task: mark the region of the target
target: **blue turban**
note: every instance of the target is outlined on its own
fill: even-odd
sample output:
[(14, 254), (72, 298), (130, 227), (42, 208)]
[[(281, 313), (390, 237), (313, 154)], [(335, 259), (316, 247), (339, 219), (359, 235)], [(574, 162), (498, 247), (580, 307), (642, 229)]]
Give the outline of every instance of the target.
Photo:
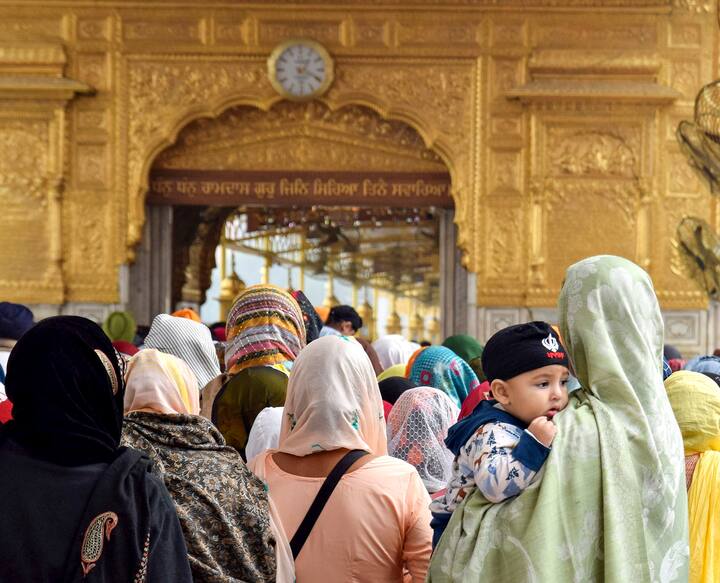
[(0, 338), (17, 340), (27, 332), (34, 324), (34, 317), (32, 312), (26, 306), (9, 302), (0, 302)]

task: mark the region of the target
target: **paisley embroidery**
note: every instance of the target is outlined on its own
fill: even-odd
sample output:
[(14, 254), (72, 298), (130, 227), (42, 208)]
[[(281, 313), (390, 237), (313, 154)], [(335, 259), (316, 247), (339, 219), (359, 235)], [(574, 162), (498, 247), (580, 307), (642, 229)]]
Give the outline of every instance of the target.
[(133, 583), (145, 583), (146, 579), (148, 558), (150, 542), (150, 532), (148, 532), (144, 543), (143, 552), (138, 572), (136, 574), (133, 580)]
[(111, 533), (118, 523), (118, 516), (113, 512), (106, 512), (99, 515), (92, 520), (86, 530), (81, 549), (81, 566), (85, 577), (92, 570), (97, 562), (101, 557), (104, 546), (104, 539), (110, 540)]

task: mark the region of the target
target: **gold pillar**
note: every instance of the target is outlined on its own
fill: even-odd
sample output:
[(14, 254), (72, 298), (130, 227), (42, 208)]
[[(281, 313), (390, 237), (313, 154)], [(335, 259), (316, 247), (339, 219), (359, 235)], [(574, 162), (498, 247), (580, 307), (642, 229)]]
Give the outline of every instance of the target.
[(414, 303), (414, 314), (410, 316), (409, 330), (410, 340), (415, 340), (419, 342), (423, 340), (425, 324), (424, 318), (420, 314), (418, 308), (417, 303)]
[(387, 334), (402, 334), (402, 322), (400, 316), (397, 312), (397, 296), (394, 294), (392, 294), (391, 312), (387, 320), (386, 326), (386, 330)]
[(323, 306), (329, 308), (339, 305), (339, 300), (335, 297), (334, 292), (334, 276), (331, 269), (328, 272), (328, 278), (326, 284), (326, 296), (323, 301)]
[(367, 300), (367, 293), (364, 302), (357, 309), (359, 314), (363, 321), (363, 326), (364, 332), (363, 337), (370, 341), (375, 339), (374, 327), (375, 329), (375, 321), (373, 308)]
[(359, 290), (358, 289), (358, 285), (357, 281), (353, 280), (352, 285), (352, 294), (351, 305), (355, 308), (357, 309), (358, 305), (358, 299), (359, 301), (358, 294)]
[(431, 343), (435, 345), (440, 344), (440, 334), (441, 328), (440, 321), (436, 313), (436, 308), (432, 309), (433, 314), (431, 319), (428, 325), (427, 332), (429, 337), (428, 339)]
[(301, 246), (300, 244), (301, 252), (300, 250), (301, 255), (300, 260), (298, 289), (305, 291), (305, 272), (306, 250), (306, 239), (304, 231), (301, 235)]
[[(225, 321), (234, 301), (237, 296), (246, 286), (245, 282), (239, 277), (235, 270), (234, 255), (231, 263), (233, 272), (227, 277), (223, 277), (220, 284), (220, 291), (217, 299), (219, 303), (219, 321)], [(226, 251), (222, 245), (221, 269), (221, 273), (226, 272), (226, 259), (225, 257)]]

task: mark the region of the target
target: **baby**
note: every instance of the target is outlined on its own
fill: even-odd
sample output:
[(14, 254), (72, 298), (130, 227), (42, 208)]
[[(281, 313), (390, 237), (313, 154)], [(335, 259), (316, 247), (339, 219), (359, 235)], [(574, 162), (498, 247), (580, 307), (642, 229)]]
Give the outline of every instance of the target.
[(490, 384), (493, 400), (482, 401), (468, 417), (451, 427), (445, 443), (455, 456), (451, 478), (445, 494), (432, 502), (434, 536), (432, 545), (436, 545), (455, 508), (476, 488), (489, 502), (497, 503), (519, 494), (537, 479), (538, 473), (546, 459), (557, 431), (553, 419), (568, 403), (568, 358), (556, 332), (546, 322), (531, 322), (504, 328), (491, 337), (482, 353), (482, 367)]

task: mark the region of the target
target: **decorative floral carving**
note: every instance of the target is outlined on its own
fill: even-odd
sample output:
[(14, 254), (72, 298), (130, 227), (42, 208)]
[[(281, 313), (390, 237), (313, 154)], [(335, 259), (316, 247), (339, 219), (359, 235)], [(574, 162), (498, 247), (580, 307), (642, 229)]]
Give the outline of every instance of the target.
[[(698, 176), (682, 153), (677, 153), (669, 157), (670, 162), (667, 167), (668, 175), (668, 189), (669, 193), (677, 194), (696, 193), (701, 192)], [(697, 197), (698, 193), (692, 196)]]
[(389, 112), (421, 120), (420, 129), (433, 136), (442, 136), (446, 144), (451, 147), (453, 155), (470, 151), (469, 133), (465, 130), (471, 124), (473, 91), (469, 90), (473, 85), (474, 67), (466, 65), (430, 64), (417, 63), (400, 68), (394, 66), (380, 70), (376, 64), (359, 63), (351, 67), (338, 68), (335, 83), (326, 96), (329, 102), (343, 103), (347, 95), (369, 94)]
[(521, 188), (520, 155), (519, 152), (509, 151), (502, 151), (500, 152), (493, 152), (491, 159), (491, 191), (503, 189), (513, 190), (519, 192)]
[(357, 46), (368, 47), (384, 47), (389, 45), (389, 23), (385, 20), (377, 20), (359, 19), (354, 21), (354, 38)]
[(673, 25), (670, 30), (670, 46), (683, 48), (696, 47), (700, 46), (702, 38), (702, 26), (698, 23), (684, 23)]
[(35, 204), (46, 205), (50, 187), (48, 161), (49, 153), (48, 132), (48, 122), (23, 120), (2, 120), (0, 124), (0, 201), (4, 204), (23, 204), (19, 198), (31, 197), (35, 200)]
[(640, 25), (588, 26), (586, 21), (574, 23), (565, 20), (561, 25), (554, 24), (538, 27), (536, 34), (536, 47), (565, 47), (572, 46), (586, 48), (590, 46), (598, 48), (615, 47), (626, 47), (630, 46), (646, 48), (650, 46), (654, 46), (657, 41), (657, 28), (654, 24)]
[[(234, 62), (221, 62), (210, 65), (198, 61), (187, 62), (170, 60), (155, 62), (129, 62), (128, 67), (128, 168), (130, 193), (138, 193), (141, 178), (140, 173), (153, 145), (158, 139), (167, 138), (181, 117), (194, 106), (206, 108), (221, 96), (263, 93), (267, 94), (272, 92), (262, 63)], [(135, 225), (136, 236), (139, 236), (139, 225)], [(131, 221), (137, 221), (137, 217), (131, 217)]]
[(102, 18), (80, 18), (78, 21), (78, 37), (83, 40), (108, 40), (108, 30), (109, 24), (108, 19)]
[(258, 34), (260, 42), (264, 44), (278, 42), (278, 39), (297, 38), (311, 38), (325, 44), (332, 45), (340, 44), (341, 36), (341, 30), (343, 26), (342, 20), (338, 19), (326, 20), (313, 20), (309, 21), (301, 20), (294, 16), (293, 18), (281, 20), (270, 20), (262, 19), (258, 24)]
[(599, 176), (633, 178), (639, 175), (639, 164), (638, 160), (639, 140), (637, 133), (630, 135), (590, 129), (582, 129), (562, 127), (553, 127), (548, 129), (548, 160), (553, 176)]
[(404, 23), (399, 26), (397, 34), (398, 46), (426, 47), (435, 45), (440, 46), (446, 46), (450, 43), (456, 46), (478, 46), (478, 23), (468, 19), (467, 21), (453, 22), (441, 21)]
[(77, 179), (78, 183), (86, 187), (107, 186), (107, 149), (106, 145), (90, 144), (78, 145), (76, 154), (77, 174)]
[(151, 20), (125, 21), (123, 28), (124, 38), (131, 41), (142, 40), (150, 40), (154, 41), (163, 40), (167, 40), (172, 42), (193, 41), (197, 42), (201, 37), (201, 21), (194, 19), (188, 20), (170, 21), (164, 20)]
[(299, 103), (281, 102), (267, 112), (241, 106), (230, 109), (217, 118), (197, 120), (183, 130), (174, 146), (161, 153), (153, 164), (155, 168), (218, 169), (243, 169), (252, 170), (271, 169), (304, 170), (310, 168), (321, 170), (400, 170), (406, 167), (414, 171), (444, 171), (445, 166), (435, 153), (426, 147), (421, 137), (408, 124), (384, 119), (372, 110), (359, 106), (349, 106), (333, 112), (321, 102)]
[(491, 280), (507, 281), (519, 279), (522, 266), (524, 242), (523, 215), (521, 208), (507, 207), (491, 207), (486, 209), (487, 217), (485, 237), (486, 276)]
[(95, 89), (100, 91), (109, 89), (109, 79), (107, 58), (105, 54), (82, 54), (77, 57), (78, 80), (86, 83)]
[(673, 8), (699, 14), (708, 14), (712, 12), (713, 8), (713, 3), (709, 0), (673, 0)]
[(671, 70), (672, 86), (683, 94), (684, 98), (689, 101), (693, 101), (696, 95), (701, 88), (699, 63), (694, 61), (679, 61), (672, 64)]

